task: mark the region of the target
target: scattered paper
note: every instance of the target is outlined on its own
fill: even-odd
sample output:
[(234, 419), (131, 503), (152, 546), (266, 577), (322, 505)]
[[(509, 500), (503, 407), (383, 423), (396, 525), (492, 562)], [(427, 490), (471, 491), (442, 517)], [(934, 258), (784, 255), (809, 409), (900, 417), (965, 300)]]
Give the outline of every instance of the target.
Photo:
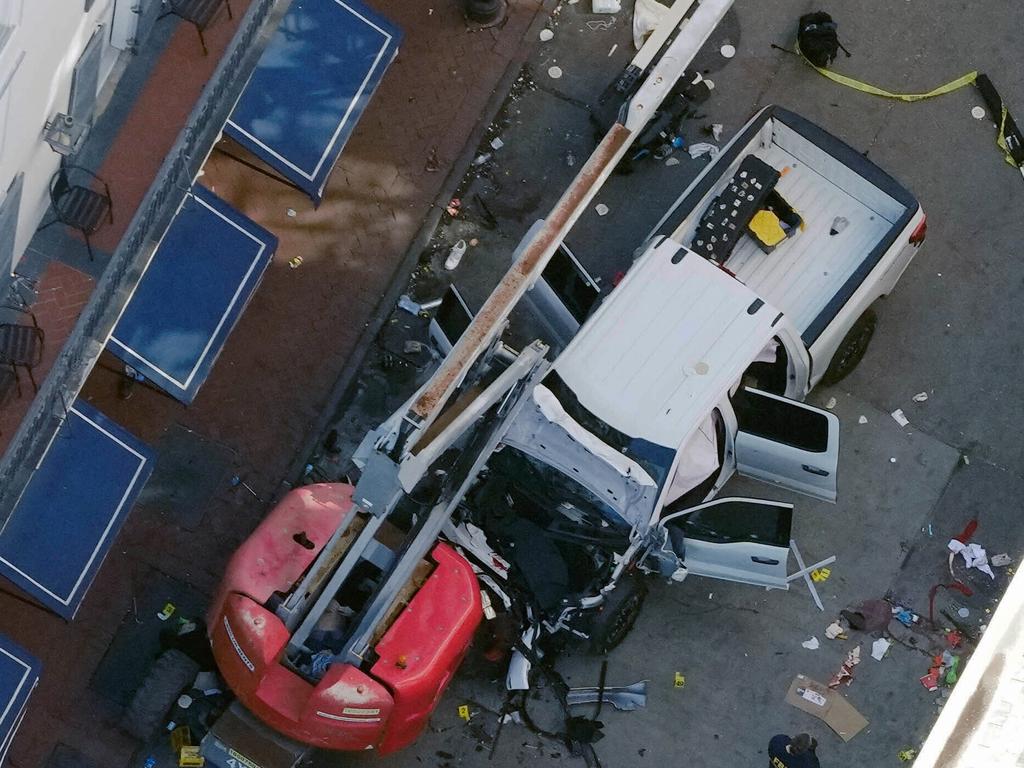
[(721, 137), (723, 133), (724, 128), (723, 124), (716, 123), (711, 125), (711, 130), (713, 138), (716, 142), (721, 141)]
[(540, 31), (539, 35), (539, 39), (544, 42), (552, 40), (554, 36), (554, 32), (552, 30), (545, 28)]
[(928, 400), (928, 394), (925, 392), (919, 392), (912, 397), (912, 401), (920, 403)]
[(679, 165), (680, 163), (679, 159), (675, 157), (670, 157), (665, 161), (665, 165), (668, 167)]
[(600, 203), (595, 206), (595, 212), (600, 216), (605, 216), (610, 210), (608, 206), (602, 203)]
[(504, 143), (500, 137), (494, 137), (490, 142), (490, 146), (495, 150), (501, 149), (504, 145)]
[(819, 642), (816, 636), (812, 636), (809, 640), (802, 642), (801, 644), (805, 649), (812, 650), (817, 650), (819, 647)]
[(826, 409), (830, 410), (834, 409), (837, 404), (837, 399), (834, 397), (830, 397), (826, 403), (825, 406)]
[(1010, 565), (1013, 561), (1011, 557), (1006, 553), (1001, 553), (991, 557), (990, 562), (993, 566), (1002, 567)]
[(879, 638), (873, 642), (871, 656), (878, 661), (882, 660), (893, 642), (885, 638)]
[(862, 425), (868, 423), (868, 420), (866, 416), (862, 415), (858, 417), (858, 423)]
[(844, 629), (838, 621), (835, 621), (826, 628), (825, 633), (826, 637), (833, 640), (838, 639), (842, 639), (846, 637)]
[(909, 421), (906, 417), (902, 409), (895, 409), (891, 414), (892, 418), (902, 427), (906, 427), (909, 423)]

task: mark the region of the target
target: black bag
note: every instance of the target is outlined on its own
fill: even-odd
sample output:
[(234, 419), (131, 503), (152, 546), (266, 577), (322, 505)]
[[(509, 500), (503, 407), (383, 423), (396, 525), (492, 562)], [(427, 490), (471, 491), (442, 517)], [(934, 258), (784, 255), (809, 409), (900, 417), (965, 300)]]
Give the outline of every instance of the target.
[(820, 68), (827, 68), (836, 57), (840, 46), (837, 33), (837, 25), (828, 13), (821, 11), (801, 16), (798, 22), (797, 40), (800, 52), (813, 64)]

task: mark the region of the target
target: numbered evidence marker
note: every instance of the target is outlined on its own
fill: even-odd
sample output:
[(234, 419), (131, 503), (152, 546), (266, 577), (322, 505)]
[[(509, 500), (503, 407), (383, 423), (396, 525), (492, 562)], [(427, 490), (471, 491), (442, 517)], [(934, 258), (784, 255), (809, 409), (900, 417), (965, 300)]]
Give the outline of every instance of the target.
[(674, 675), (674, 688), (681, 688), (685, 686), (686, 680), (685, 676), (680, 672), (676, 671)]
[(167, 602), (164, 607), (163, 610), (157, 613), (157, 617), (162, 621), (168, 620), (173, 613), (174, 613), (176, 609), (173, 603)]
[(470, 719), (470, 711), (468, 705), (460, 705), (458, 708), (458, 713), (459, 717), (468, 722)]

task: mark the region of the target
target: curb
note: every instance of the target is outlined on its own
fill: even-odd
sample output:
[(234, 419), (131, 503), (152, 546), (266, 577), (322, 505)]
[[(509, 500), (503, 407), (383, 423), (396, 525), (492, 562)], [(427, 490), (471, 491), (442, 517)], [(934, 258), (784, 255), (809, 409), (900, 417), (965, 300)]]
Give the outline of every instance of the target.
[[(534, 46), (527, 44), (522, 46), (508, 63), (504, 73), (492, 91), (487, 103), (459, 156), (452, 166), (421, 225), (391, 277), (388, 290), (383, 294), (334, 384), (322, 409), (311, 429), (309, 435), (295, 455), (280, 483), (285, 490), (296, 487), (310, 456), (314, 453), (327, 428), (338, 413), (357, 374), (362, 367), (373, 341), (384, 325), (406, 285), (407, 278), (436, 231), (445, 208), (462, 182), (476, 154), (477, 148), (507, 98), (513, 84)], [(536, 15), (524, 34), (522, 41), (536, 40), (540, 31), (547, 23), (553, 10), (561, 0), (541, 0)], [(277, 501), (279, 491), (275, 491), (269, 501)]]

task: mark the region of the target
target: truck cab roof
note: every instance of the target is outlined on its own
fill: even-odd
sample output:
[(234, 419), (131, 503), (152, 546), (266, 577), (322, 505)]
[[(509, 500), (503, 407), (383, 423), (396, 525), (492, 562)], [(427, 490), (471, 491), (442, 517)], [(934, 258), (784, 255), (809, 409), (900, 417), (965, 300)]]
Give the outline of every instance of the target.
[(782, 314), (729, 274), (670, 239), (653, 243), (553, 364), (554, 371), (574, 393), (580, 405), (618, 431), (675, 451), (708, 415), (773, 336)]

